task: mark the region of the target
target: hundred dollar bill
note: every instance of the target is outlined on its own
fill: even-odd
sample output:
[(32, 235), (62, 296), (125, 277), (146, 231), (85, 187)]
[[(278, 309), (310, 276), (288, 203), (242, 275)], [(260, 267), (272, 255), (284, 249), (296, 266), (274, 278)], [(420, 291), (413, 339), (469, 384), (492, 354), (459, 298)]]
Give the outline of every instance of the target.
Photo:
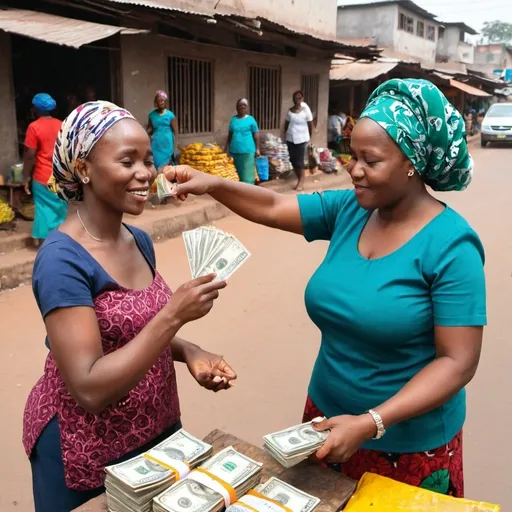
[(163, 200), (165, 198), (170, 197), (174, 195), (175, 186), (167, 180), (165, 174), (161, 173), (156, 177), (157, 185), (157, 193), (159, 200)]
[(329, 432), (317, 432), (312, 426), (312, 422), (294, 426), (279, 432), (264, 436), (265, 444), (268, 444), (270, 448), (277, 450), (280, 454), (287, 455), (291, 455), (312, 450), (314, 451), (323, 445), (328, 436)]
[(209, 488), (199, 483), (192, 480), (186, 479), (174, 485), (155, 498), (153, 501), (153, 512), (208, 512), (222, 509), (224, 503), (221, 495)]
[(179, 431), (147, 452), (150, 457), (167, 465), (173, 466), (173, 461), (187, 462), (190, 465), (194, 465), (194, 462), (202, 459), (210, 453), (212, 449), (211, 445), (207, 444), (188, 433), (181, 428)]
[(141, 455), (122, 463), (111, 466), (105, 468), (108, 474), (127, 485), (131, 488), (134, 489), (160, 483), (172, 477), (172, 472), (152, 462), (144, 457), (144, 455)]
[(286, 506), (294, 512), (310, 512), (316, 508), (320, 502), (320, 499), (306, 493), (274, 477), (272, 477), (265, 483), (258, 487), (258, 492), (265, 496)]
[(228, 279), (250, 256), (250, 254), (246, 248), (237, 240), (232, 237), (229, 237), (224, 241), (215, 254), (213, 254), (209, 260), (198, 272), (198, 277), (213, 273), (217, 274), (216, 280), (223, 281)]

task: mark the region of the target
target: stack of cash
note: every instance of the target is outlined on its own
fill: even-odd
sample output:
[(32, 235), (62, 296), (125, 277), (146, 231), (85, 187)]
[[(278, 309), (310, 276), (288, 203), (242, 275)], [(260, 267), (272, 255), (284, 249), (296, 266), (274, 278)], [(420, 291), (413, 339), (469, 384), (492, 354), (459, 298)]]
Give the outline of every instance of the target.
[(156, 179), (157, 194), (160, 201), (168, 197), (173, 197), (175, 194), (176, 185), (169, 182), (164, 173), (159, 173)]
[(249, 258), (250, 254), (248, 250), (234, 237), (212, 227), (204, 227), (193, 230), (184, 232), (183, 235), (188, 259), (193, 279), (210, 274), (217, 274), (216, 280), (222, 281), (227, 279)]
[[(272, 477), (265, 483), (255, 488), (255, 491), (261, 495), (285, 506), (293, 512), (312, 512), (320, 503), (320, 499), (306, 493), (274, 477)], [(272, 507), (272, 503), (267, 503), (256, 496), (247, 495), (238, 502), (228, 507), (225, 512), (247, 512), (253, 510), (264, 510), (265, 512), (274, 510), (278, 507)]]
[[(153, 504), (153, 512), (216, 512), (225, 509), (225, 501), (223, 495), (208, 485), (200, 478), (194, 479), (195, 474), (204, 475), (204, 473), (192, 471), (188, 478), (178, 482), (155, 498)], [(255, 487), (259, 482), (262, 469), (262, 464), (238, 452), (232, 447), (227, 447), (199, 467), (220, 480), (230, 485), (236, 492), (236, 496), (242, 496), (249, 490)]]
[[(186, 472), (187, 466), (194, 468), (207, 459), (212, 451), (212, 446), (198, 439), (181, 429), (146, 453), (133, 458), (125, 462), (106, 467), (107, 474), (105, 483), (108, 509), (113, 512), (151, 512), (152, 499), (176, 481), (176, 474), (169, 467), (175, 468), (178, 472), (182, 467)], [(156, 462), (160, 461), (163, 465)]]
[(329, 431), (319, 432), (312, 427), (313, 423), (319, 422), (325, 418), (316, 418), (311, 422), (297, 425), (275, 433), (264, 436), (264, 448), (269, 453), (285, 468), (290, 468), (305, 460), (322, 446), (327, 438)]

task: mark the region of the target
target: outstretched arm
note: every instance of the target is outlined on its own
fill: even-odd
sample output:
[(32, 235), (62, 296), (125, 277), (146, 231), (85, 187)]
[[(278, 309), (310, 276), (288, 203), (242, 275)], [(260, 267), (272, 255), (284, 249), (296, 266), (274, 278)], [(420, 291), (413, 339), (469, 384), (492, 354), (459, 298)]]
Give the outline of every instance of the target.
[(289, 196), (280, 194), (264, 188), (223, 179), (202, 173), (187, 166), (177, 166), (164, 168), (167, 179), (178, 183), (176, 193), (180, 199), (184, 200), (188, 194), (200, 195), (209, 194), (215, 199), (226, 206), (235, 213), (250, 221), (270, 227), (298, 234), (303, 234), (303, 228), (297, 196)]

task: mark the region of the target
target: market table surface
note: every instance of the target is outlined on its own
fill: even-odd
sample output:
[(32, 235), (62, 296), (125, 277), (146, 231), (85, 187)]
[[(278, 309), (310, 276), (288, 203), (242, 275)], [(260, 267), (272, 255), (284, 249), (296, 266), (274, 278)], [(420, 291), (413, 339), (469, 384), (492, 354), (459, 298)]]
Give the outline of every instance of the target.
[[(272, 457), (263, 450), (236, 437), (218, 430), (214, 430), (203, 439), (206, 443), (212, 444), (215, 453), (228, 446), (233, 445), (235, 449), (264, 464), (262, 476), (262, 481), (274, 476), (321, 499), (321, 503), (315, 512), (333, 512), (341, 510), (355, 490), (356, 482), (341, 475), (331, 470), (327, 470), (315, 463), (306, 461), (291, 469), (285, 469)], [(105, 494), (78, 508), (73, 512), (103, 512), (107, 510)]]

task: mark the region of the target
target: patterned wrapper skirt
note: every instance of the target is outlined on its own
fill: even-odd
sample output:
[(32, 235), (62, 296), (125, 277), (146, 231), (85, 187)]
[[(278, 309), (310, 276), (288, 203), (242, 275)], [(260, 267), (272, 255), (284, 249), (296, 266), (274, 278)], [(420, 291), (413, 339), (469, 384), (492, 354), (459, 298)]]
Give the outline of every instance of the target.
[[(428, 452), (408, 453), (388, 453), (365, 449), (359, 449), (346, 463), (325, 465), (357, 481), (367, 472), (375, 473), (411, 485), (459, 498), (464, 497), (463, 458), (462, 430), (448, 444)], [(302, 421), (307, 422), (319, 416), (325, 416), (308, 396)]]
[(50, 232), (57, 228), (66, 218), (68, 205), (66, 201), (61, 200), (58, 196), (50, 191), (47, 186), (36, 181), (32, 181), (31, 189), (33, 197), (35, 209), (35, 214), (32, 233), (32, 238), (44, 240)]
[(246, 154), (232, 154), (232, 155), (237, 173), (241, 182), (251, 184), (255, 183), (255, 153)]

